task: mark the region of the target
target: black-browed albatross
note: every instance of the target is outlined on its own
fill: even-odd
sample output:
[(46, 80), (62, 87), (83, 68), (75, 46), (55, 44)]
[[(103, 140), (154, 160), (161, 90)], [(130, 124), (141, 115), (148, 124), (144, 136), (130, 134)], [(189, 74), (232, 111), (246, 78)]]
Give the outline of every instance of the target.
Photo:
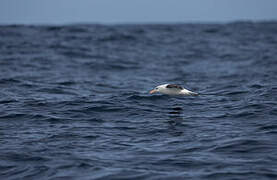
[(179, 85), (173, 84), (162, 84), (164, 85), (160, 85), (154, 88), (154, 89), (149, 92), (151, 94), (159, 92), (159, 93), (169, 95), (186, 95), (195, 96), (199, 95), (198, 93), (190, 91), (186, 89)]

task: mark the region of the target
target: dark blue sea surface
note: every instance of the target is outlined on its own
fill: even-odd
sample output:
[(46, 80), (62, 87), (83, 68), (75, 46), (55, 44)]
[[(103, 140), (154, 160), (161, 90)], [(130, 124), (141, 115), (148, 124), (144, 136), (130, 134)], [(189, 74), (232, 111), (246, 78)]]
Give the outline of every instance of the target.
[[(225, 24), (117, 25), (91, 25), (81, 24), (62, 26), (28, 26), (20, 25), (0, 26), (0, 180), (26, 179), (40, 180), (51, 179), (80, 179), (84, 180), (99, 179), (155, 179), (277, 179), (277, 22), (239, 22)], [(149, 91), (156, 86), (164, 83), (174, 83), (182, 85), (186, 88), (204, 94), (215, 94), (193, 97), (172, 97), (158, 94), (150, 95)]]

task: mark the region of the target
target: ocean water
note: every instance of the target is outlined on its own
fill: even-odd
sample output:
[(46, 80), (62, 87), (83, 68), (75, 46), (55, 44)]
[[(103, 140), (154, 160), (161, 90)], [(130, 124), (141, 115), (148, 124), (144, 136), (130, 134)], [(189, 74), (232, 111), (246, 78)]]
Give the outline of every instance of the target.
[[(0, 26), (0, 179), (6, 180), (25, 179), (82, 179), (86, 180), (97, 179), (151, 179), (156, 180), (165, 179), (277, 179), (277, 22), (237, 22), (224, 24), (118, 25), (98, 25), (80, 24), (61, 26), (28, 26), (20, 25)], [(165, 83), (176, 83), (196, 92), (215, 95), (202, 95), (195, 97), (172, 97), (158, 94), (150, 95), (149, 91), (156, 86)]]

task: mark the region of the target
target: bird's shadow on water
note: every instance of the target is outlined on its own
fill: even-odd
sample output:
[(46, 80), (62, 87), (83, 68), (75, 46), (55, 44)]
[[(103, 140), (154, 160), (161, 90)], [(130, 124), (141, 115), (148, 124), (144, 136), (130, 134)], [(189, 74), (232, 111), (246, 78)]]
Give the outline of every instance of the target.
[(185, 125), (183, 114), (183, 110), (182, 107), (178, 105), (175, 105), (169, 110), (168, 115), (168, 120), (167, 122), (169, 126), (170, 134), (174, 135), (175, 136), (180, 136), (184, 133), (183, 128), (179, 128), (182, 127)]

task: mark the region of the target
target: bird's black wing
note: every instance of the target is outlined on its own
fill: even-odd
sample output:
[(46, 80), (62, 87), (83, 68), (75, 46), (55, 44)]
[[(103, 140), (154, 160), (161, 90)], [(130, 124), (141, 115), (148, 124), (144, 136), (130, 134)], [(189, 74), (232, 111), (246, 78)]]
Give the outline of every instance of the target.
[(180, 89), (180, 90), (184, 89), (182, 86), (174, 84), (169, 84), (165, 87), (168, 88), (173, 88)]

